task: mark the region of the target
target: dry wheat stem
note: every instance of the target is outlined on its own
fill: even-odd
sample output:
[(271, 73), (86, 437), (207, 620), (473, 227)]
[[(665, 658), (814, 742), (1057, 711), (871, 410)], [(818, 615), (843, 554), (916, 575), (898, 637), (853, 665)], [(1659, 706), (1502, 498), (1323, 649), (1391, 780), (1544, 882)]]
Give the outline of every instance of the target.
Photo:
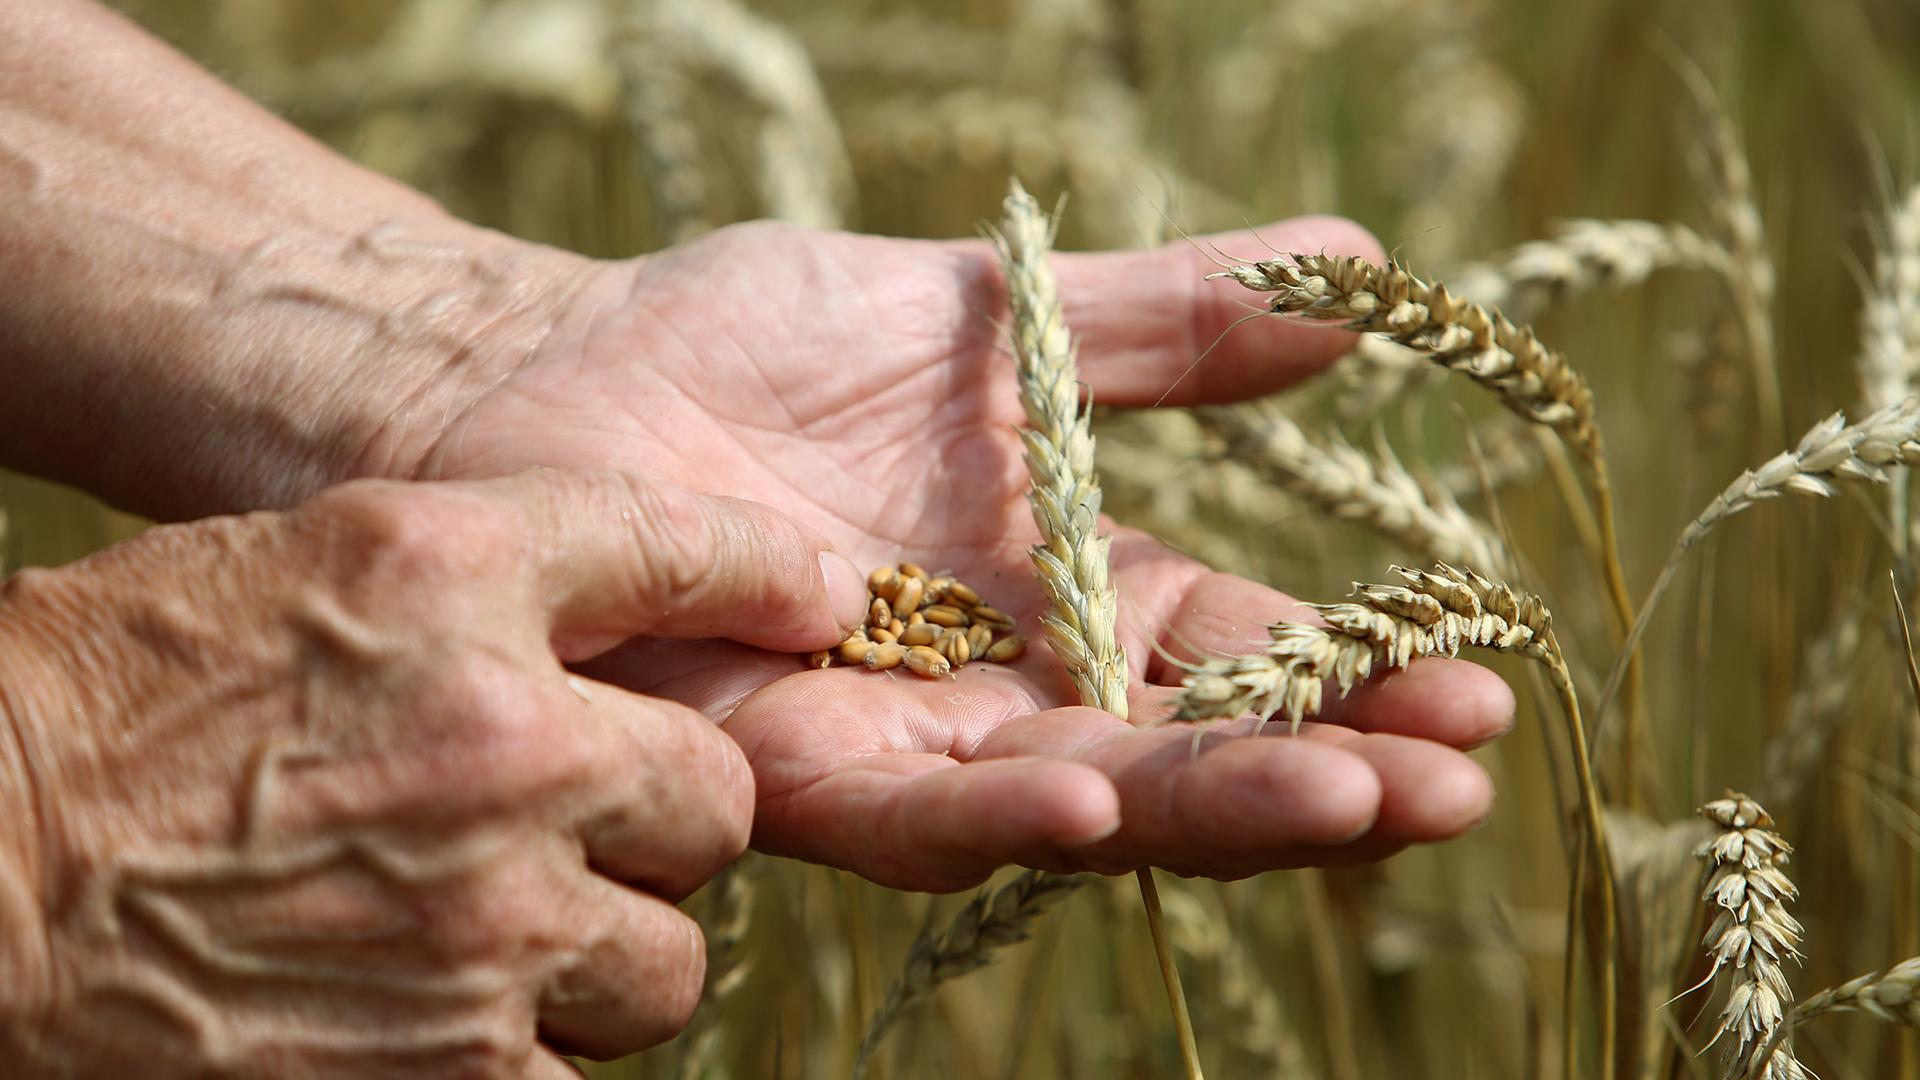
[(1798, 960), (1802, 927), (1786, 910), (1786, 904), (1797, 897), (1797, 890), (1783, 869), (1793, 849), (1772, 828), (1773, 820), (1759, 804), (1742, 794), (1732, 792), (1703, 806), (1699, 812), (1722, 831), (1696, 848), (1696, 856), (1708, 862), (1708, 875), (1701, 898), (1714, 918), (1703, 941), (1713, 965), (1702, 985), (1715, 981), (1726, 991), (1718, 1026), (1708, 1045), (1732, 1035), (1723, 1057), (1723, 1080), (1812, 1080), (1795, 1058), (1785, 1032), (1789, 1025), (1785, 1010), (1793, 997), (1782, 966), (1787, 959)]
[[(1377, 266), (1356, 257), (1296, 254), (1284, 258), (1232, 266), (1221, 273), (1251, 290), (1272, 293), (1268, 306), (1276, 313), (1343, 323), (1349, 329), (1383, 334), (1488, 388), (1507, 407), (1532, 422), (1552, 428), (1585, 465), (1601, 540), (1602, 568), (1617, 638), (1625, 641), (1636, 618), (1621, 562), (1613, 497), (1602, 438), (1588, 385), (1563, 355), (1544, 346), (1530, 329), (1517, 326), (1498, 312), (1454, 296), (1444, 284), (1430, 284), (1392, 264)], [(1623, 785), (1630, 796), (1636, 790), (1632, 774), (1638, 739), (1638, 664), (1630, 644), (1624, 651), (1634, 683), (1623, 757)]]
[(1757, 468), (1744, 471), (1683, 530), (1661, 572), (1640, 608), (1640, 612), (1602, 691), (1596, 714), (1596, 736), (1605, 723), (1607, 708), (1620, 685), (1626, 660), (1648, 627), (1654, 609), (1674, 579), (1689, 550), (1722, 523), (1762, 501), (1787, 494), (1827, 497), (1837, 494), (1839, 481), (1887, 482), (1892, 468), (1920, 462), (1920, 399), (1910, 398), (1879, 410), (1856, 424), (1848, 425), (1844, 413), (1836, 412), (1809, 430), (1792, 450), (1784, 451)]
[(1454, 657), (1467, 646), (1523, 655), (1542, 664), (1571, 728), (1585, 829), (1580, 858), (1594, 860), (1602, 911), (1602, 945), (1598, 959), (1602, 977), (1603, 1076), (1612, 1076), (1617, 987), (1614, 877), (1598, 788), (1586, 753), (1587, 737), (1571, 674), (1551, 627), (1551, 613), (1537, 596), (1441, 562), (1432, 572), (1396, 566), (1390, 569), (1404, 584), (1390, 585), (1356, 583), (1347, 603), (1309, 605), (1327, 622), (1325, 626), (1280, 622), (1270, 627), (1268, 649), (1254, 655), (1211, 658), (1188, 664), (1175, 711), (1176, 720), (1198, 720), (1256, 715), (1263, 724), (1276, 715), (1286, 718), (1296, 731), (1301, 720), (1320, 712), (1327, 683), (1343, 696), (1376, 671), (1400, 668), (1421, 657)]
[(1530, 319), (1560, 300), (1604, 287), (1617, 289), (1639, 284), (1656, 272), (1670, 269), (1709, 270), (1724, 275), (1731, 272), (1731, 256), (1725, 248), (1682, 225), (1638, 220), (1574, 219), (1557, 224), (1550, 237), (1521, 244), (1489, 262), (1460, 267), (1446, 277), (1455, 292), (1479, 304), (1499, 309), (1513, 318)]
[(1299, 426), (1270, 404), (1201, 409), (1195, 412), (1200, 424), (1225, 442), (1227, 454), (1294, 497), (1337, 518), (1366, 525), (1426, 559), (1488, 567), (1504, 574), (1512, 569), (1512, 559), (1491, 527), (1469, 514), (1443, 489), (1425, 490), (1383, 446), (1378, 457), (1369, 457), (1330, 431), (1317, 445)]

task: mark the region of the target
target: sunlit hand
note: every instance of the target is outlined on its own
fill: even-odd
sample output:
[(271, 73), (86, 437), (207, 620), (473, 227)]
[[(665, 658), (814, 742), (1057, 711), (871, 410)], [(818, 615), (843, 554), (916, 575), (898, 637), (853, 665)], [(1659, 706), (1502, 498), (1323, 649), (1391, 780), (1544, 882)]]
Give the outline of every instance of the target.
[[(499, 474), (530, 465), (627, 468), (687, 487), (759, 501), (812, 527), (863, 568), (907, 558), (971, 582), (1035, 634), (1042, 601), (1024, 553), (1037, 537), (1026, 503), (1013, 366), (1000, 347), (1001, 276), (986, 244), (897, 241), (754, 223), (725, 230), (684, 248), (608, 268), (581, 290), (540, 347), (434, 436), (415, 473), (430, 478)], [(889, 886), (964, 888), (1005, 863), (1115, 871), (1150, 863), (1184, 873), (1234, 877), (1282, 866), (1366, 860), (1469, 829), (1490, 811), (1488, 778), (1460, 751), (1504, 731), (1514, 702), (1503, 682), (1471, 664), (1431, 661), (1360, 692), (1298, 738), (1213, 739), (1190, 761), (1190, 728), (1134, 727), (1076, 704), (1059, 664), (1043, 646), (1009, 669), (973, 664), (943, 682), (854, 670), (803, 670), (799, 659), (731, 643), (642, 640), (594, 664), (595, 674), (705, 710), (745, 749), (757, 779), (756, 847), (853, 869)], [(1180, 244), (1154, 252), (1059, 256), (1060, 285), (1094, 399), (1121, 406), (1253, 398), (1313, 373), (1347, 345), (1346, 334), (1260, 319), (1239, 328), (1197, 366), (1194, 358), (1248, 308), (1238, 287), (1201, 281), (1209, 266), (1196, 250)], [(1135, 670), (1135, 723), (1160, 715), (1178, 673), (1152, 645), (1244, 651), (1257, 646), (1263, 624), (1295, 609), (1276, 591), (1208, 570), (1137, 533), (1121, 530), (1112, 551), (1125, 647)], [(1295, 219), (1261, 236), (1279, 250), (1378, 251), (1369, 236), (1339, 219)]]
[(601, 473), (538, 471), (483, 482), (437, 485), (366, 482), (338, 487), (291, 512), (217, 518), (156, 530), (66, 569), (22, 572), (0, 589), (0, 1057), (8, 1077), (574, 1077), (556, 1050), (612, 1057), (666, 1039), (683, 1025), (701, 990), (704, 955), (698, 926), (672, 905), (741, 853), (748, 839), (754, 786), (741, 751), (698, 712), (569, 673), (561, 666), (635, 633), (723, 635), (777, 649), (822, 647), (859, 610), (860, 590), (831, 597), (817, 539), (765, 508)]

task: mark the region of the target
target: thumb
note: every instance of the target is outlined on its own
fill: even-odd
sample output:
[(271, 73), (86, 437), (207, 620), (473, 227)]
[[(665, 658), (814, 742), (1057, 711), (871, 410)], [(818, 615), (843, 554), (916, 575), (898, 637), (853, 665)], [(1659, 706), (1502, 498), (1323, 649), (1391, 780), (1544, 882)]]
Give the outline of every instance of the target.
[(552, 622), (555, 647), (565, 661), (587, 658), (629, 637), (725, 638), (780, 651), (814, 651), (839, 642), (865, 615), (867, 595), (864, 575), (813, 532), (771, 507), (744, 500), (704, 495), (619, 472), (565, 472), (543, 469), (496, 481), (535, 546), (533, 557)]
[(1055, 262), (1067, 323), (1080, 339), (1083, 375), (1095, 401), (1114, 405), (1195, 404), (1244, 400), (1274, 392), (1315, 373), (1352, 346), (1354, 335), (1341, 329), (1264, 317), (1233, 325), (1262, 308), (1265, 298), (1229, 280), (1204, 280), (1218, 268), (1209, 258), (1215, 244), (1234, 261), (1246, 262), (1273, 257), (1274, 251), (1357, 255), (1377, 262), (1384, 257), (1379, 243), (1362, 227), (1342, 217), (1297, 217), (1259, 229), (1199, 238), (1200, 251), (1184, 239), (1152, 250), (1061, 254)]

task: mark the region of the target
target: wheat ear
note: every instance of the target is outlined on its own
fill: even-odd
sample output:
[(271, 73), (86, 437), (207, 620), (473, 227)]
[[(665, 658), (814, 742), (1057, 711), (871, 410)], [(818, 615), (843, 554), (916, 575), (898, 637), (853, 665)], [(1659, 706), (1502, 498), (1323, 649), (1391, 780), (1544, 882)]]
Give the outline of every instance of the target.
[[(1914, 186), (1900, 203), (1888, 210), (1880, 229), (1872, 278), (1864, 297), (1860, 317), (1860, 351), (1855, 362), (1868, 408), (1879, 408), (1898, 402), (1913, 393), (1916, 369), (1920, 369), (1920, 186)], [(1907, 481), (1899, 476), (1888, 488), (1889, 517), (1895, 531), (1896, 553), (1903, 559), (1910, 558), (1920, 534), (1920, 524), (1909, 522)]]
[(1886, 970), (1867, 973), (1839, 985), (1820, 991), (1797, 1004), (1792, 1011), (1792, 1022), (1796, 1024), (1831, 1012), (1848, 1011), (1865, 1012), (1887, 1023), (1920, 1028), (1920, 957), (1912, 957)]
[[(1097, 534), (1101, 502), (1088, 409), (1081, 404), (1075, 349), (1048, 260), (1056, 225), (1016, 180), (1011, 183), (1001, 226), (993, 233), (1007, 281), (1011, 314), (1011, 343), (1021, 401), (1030, 425), (1021, 432), (1031, 481), (1029, 500), (1042, 542), (1029, 553), (1050, 603), (1042, 621), (1048, 644), (1063, 663), (1084, 704), (1127, 718), (1128, 667), (1117, 637), (1117, 598), (1108, 576), (1109, 539)], [(916, 969), (970, 971), (986, 960), (950, 956), (950, 945), (990, 949), (1000, 942), (965, 933), (965, 910), (937, 942), (925, 935), (915, 944), (908, 971), (870, 1022), (855, 1068), (859, 1076), (884, 1033), (903, 1008), (926, 995), (912, 992)], [(1137, 874), (1189, 1077), (1200, 1077), (1198, 1055), (1149, 869)], [(1078, 878), (1028, 870), (1000, 891), (991, 904), (1009, 920), (1001, 937), (1018, 941), (1046, 905), (1023, 902), (1078, 887)], [(941, 980), (919, 977), (926, 990)]]
[[(1021, 432), (1031, 484), (1029, 498), (1042, 542), (1029, 552), (1051, 606), (1042, 620), (1048, 643), (1063, 662), (1084, 704), (1127, 719), (1128, 662), (1117, 638), (1117, 597), (1108, 577), (1109, 538), (1097, 535), (1101, 500), (1088, 407), (1082, 405), (1075, 344), (1068, 329), (1048, 258), (1057, 225), (1015, 179), (1011, 183), (996, 239), (1010, 295), (1012, 349), (1021, 399), (1030, 426)], [(1203, 1073), (1150, 867), (1136, 872), (1187, 1075), (1195, 1080)]]
[(724, 1026), (719, 1013), (727, 999), (744, 983), (751, 970), (751, 960), (743, 955), (746, 935), (751, 926), (755, 889), (744, 859), (728, 866), (710, 883), (714, 898), (701, 927), (706, 941), (707, 963), (700, 1006), (678, 1042), (686, 1048), (675, 1073), (679, 1080), (698, 1080), (709, 1072), (721, 1045)]
[(1767, 247), (1764, 225), (1755, 197), (1751, 171), (1737, 131), (1705, 74), (1689, 60), (1679, 57), (1676, 68), (1696, 106), (1700, 128), (1698, 167), (1712, 193), (1706, 208), (1714, 237), (1731, 255), (1726, 280), (1743, 333), (1763, 429), (1778, 438), (1787, 437), (1778, 376), (1772, 314), (1777, 278)]
[[(1516, 326), (1501, 314), (1453, 295), (1444, 284), (1429, 284), (1391, 263), (1380, 267), (1354, 257), (1296, 254), (1284, 258), (1230, 267), (1221, 274), (1252, 290), (1271, 293), (1269, 308), (1279, 314), (1341, 322), (1352, 330), (1380, 333), (1489, 389), (1505, 406), (1529, 420), (1552, 428), (1583, 463), (1592, 494), (1601, 546), (1600, 557), (1617, 637), (1624, 641), (1636, 618), (1621, 563), (1610, 478), (1590, 388), (1564, 355), (1546, 347), (1530, 329)], [(1638, 736), (1638, 707), (1630, 715), (1625, 743), (1623, 785), (1631, 794)], [(1629, 701), (1638, 704), (1638, 664), (1630, 647), (1626, 651), (1635, 686)]]
[(1317, 444), (1294, 422), (1270, 404), (1199, 409), (1195, 415), (1201, 426), (1225, 443), (1227, 455), (1292, 496), (1339, 519), (1366, 525), (1425, 559), (1464, 563), (1506, 571), (1513, 566), (1508, 552), (1491, 527), (1471, 516), (1444, 490), (1427, 491), (1383, 447), (1377, 459), (1359, 451), (1331, 431)]
[(1263, 723), (1278, 714), (1294, 726), (1320, 711), (1327, 683), (1343, 696), (1374, 672), (1403, 667), (1422, 656), (1454, 657), (1466, 646), (1522, 655), (1543, 664), (1570, 727), (1586, 832), (1580, 858), (1596, 867), (1602, 919), (1601, 976), (1603, 1076), (1613, 1076), (1617, 986), (1614, 876), (1600, 797), (1585, 748), (1586, 733), (1570, 670), (1552, 629), (1551, 613), (1540, 599), (1474, 573), (1440, 563), (1431, 572), (1396, 566), (1390, 569), (1403, 585), (1357, 584), (1347, 603), (1309, 605), (1325, 620), (1326, 626), (1282, 622), (1269, 627), (1270, 643), (1264, 652), (1246, 656), (1213, 658), (1189, 664), (1176, 703), (1176, 719), (1199, 720), (1255, 714)]
[(904, 1012), (927, 998), (939, 984), (987, 966), (999, 949), (1027, 940), (1037, 919), (1082, 882), (1077, 877), (1026, 872), (996, 891), (982, 890), (954, 918), (941, 934), (923, 933), (911, 948), (903, 975), (892, 986), (871, 1020), (858, 1050), (852, 1073), (855, 1080), (865, 1076), (881, 1040)]
[(1603, 288), (1624, 288), (1641, 283), (1656, 272), (1672, 269), (1713, 271), (1724, 275), (1730, 272), (1732, 257), (1723, 246), (1682, 225), (1638, 220), (1573, 219), (1558, 224), (1548, 238), (1523, 243), (1489, 262), (1460, 267), (1446, 276), (1449, 284), (1458, 294), (1486, 306), (1495, 307), (1514, 318), (1530, 318), (1564, 298)]
[(1644, 633), (1657, 604), (1671, 584), (1690, 549), (1722, 523), (1762, 501), (1787, 494), (1827, 497), (1837, 494), (1839, 481), (1887, 482), (1892, 467), (1920, 463), (1920, 399), (1910, 398), (1879, 410), (1856, 424), (1848, 425), (1844, 413), (1834, 413), (1806, 433), (1794, 449), (1780, 453), (1756, 469), (1745, 470), (1684, 529), (1644, 602), (1601, 694), (1596, 726), (1604, 725), (1607, 707), (1620, 685), (1626, 660)]
[(1705, 982), (1718, 981), (1726, 991), (1719, 1024), (1709, 1045), (1731, 1034), (1733, 1038), (1723, 1056), (1723, 1080), (1812, 1080), (1791, 1052), (1785, 1008), (1793, 999), (1782, 963), (1797, 958), (1802, 929), (1784, 906), (1797, 897), (1797, 890), (1783, 869), (1792, 847), (1769, 827), (1775, 823), (1760, 805), (1741, 793), (1730, 792), (1699, 811), (1722, 831), (1695, 850), (1708, 864), (1708, 875), (1702, 896), (1714, 918), (1703, 941), (1713, 962)]

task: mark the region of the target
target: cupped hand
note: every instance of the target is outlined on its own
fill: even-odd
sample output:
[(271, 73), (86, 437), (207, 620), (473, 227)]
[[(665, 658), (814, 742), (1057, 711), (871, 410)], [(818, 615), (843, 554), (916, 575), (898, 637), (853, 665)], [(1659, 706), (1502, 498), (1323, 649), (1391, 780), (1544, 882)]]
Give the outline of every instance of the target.
[[(848, 868), (890, 886), (949, 890), (974, 884), (1001, 864), (1117, 871), (1148, 863), (1186, 874), (1237, 877), (1276, 867), (1370, 859), (1467, 830), (1490, 811), (1486, 774), (1460, 752), (1505, 730), (1514, 704), (1503, 682), (1472, 664), (1431, 661), (1363, 690), (1297, 738), (1207, 739), (1194, 756), (1190, 728), (1152, 725), (1179, 673), (1155, 648), (1256, 649), (1265, 622), (1298, 611), (1288, 598), (1257, 584), (1215, 573), (1135, 532), (1117, 529), (1112, 562), (1135, 689), (1134, 726), (1080, 707), (1056, 660), (1041, 646), (1007, 669), (977, 663), (940, 682), (853, 669), (804, 670), (798, 659), (728, 642), (639, 640), (593, 663), (595, 675), (698, 708), (719, 721), (746, 752), (756, 777), (755, 847)], [(1016, 429), (1023, 421), (999, 327), (1005, 308), (998, 266), (986, 244), (901, 241), (757, 224), (729, 228), (686, 247), (604, 269), (582, 289), (542, 344), (437, 432), (412, 474), (425, 477), (486, 476), (530, 465), (624, 468), (701, 491), (757, 501), (807, 525), (862, 568), (908, 559), (972, 583), (1035, 635), (1043, 603), (1025, 554), (1036, 538)], [(1345, 333), (1259, 318), (1237, 328), (1202, 360), (1195, 359), (1251, 307), (1237, 285), (1202, 280), (1211, 267), (1197, 249), (1178, 244), (1157, 251), (1056, 256), (1063, 297), (1092, 397), (1106, 404), (1146, 406), (1236, 400), (1271, 392), (1320, 369), (1350, 341)], [(1263, 231), (1274, 249), (1378, 252), (1371, 238), (1344, 220), (1306, 217)]]
[(835, 638), (860, 605), (843, 587), (837, 613), (817, 538), (766, 509), (621, 476), (534, 471), (491, 481), (430, 486), (368, 481), (339, 487), (294, 511), (160, 528), (65, 570), (21, 572), (0, 589), (0, 823), (0, 1027), (0, 1055), (14, 1076), (572, 1077), (559, 1051), (611, 1057), (666, 1039), (683, 1026), (701, 990), (704, 954), (698, 926), (672, 905), (746, 847), (753, 781), (739, 749), (698, 712), (570, 673), (561, 665), (633, 635), (724, 635), (776, 650), (816, 648)]

